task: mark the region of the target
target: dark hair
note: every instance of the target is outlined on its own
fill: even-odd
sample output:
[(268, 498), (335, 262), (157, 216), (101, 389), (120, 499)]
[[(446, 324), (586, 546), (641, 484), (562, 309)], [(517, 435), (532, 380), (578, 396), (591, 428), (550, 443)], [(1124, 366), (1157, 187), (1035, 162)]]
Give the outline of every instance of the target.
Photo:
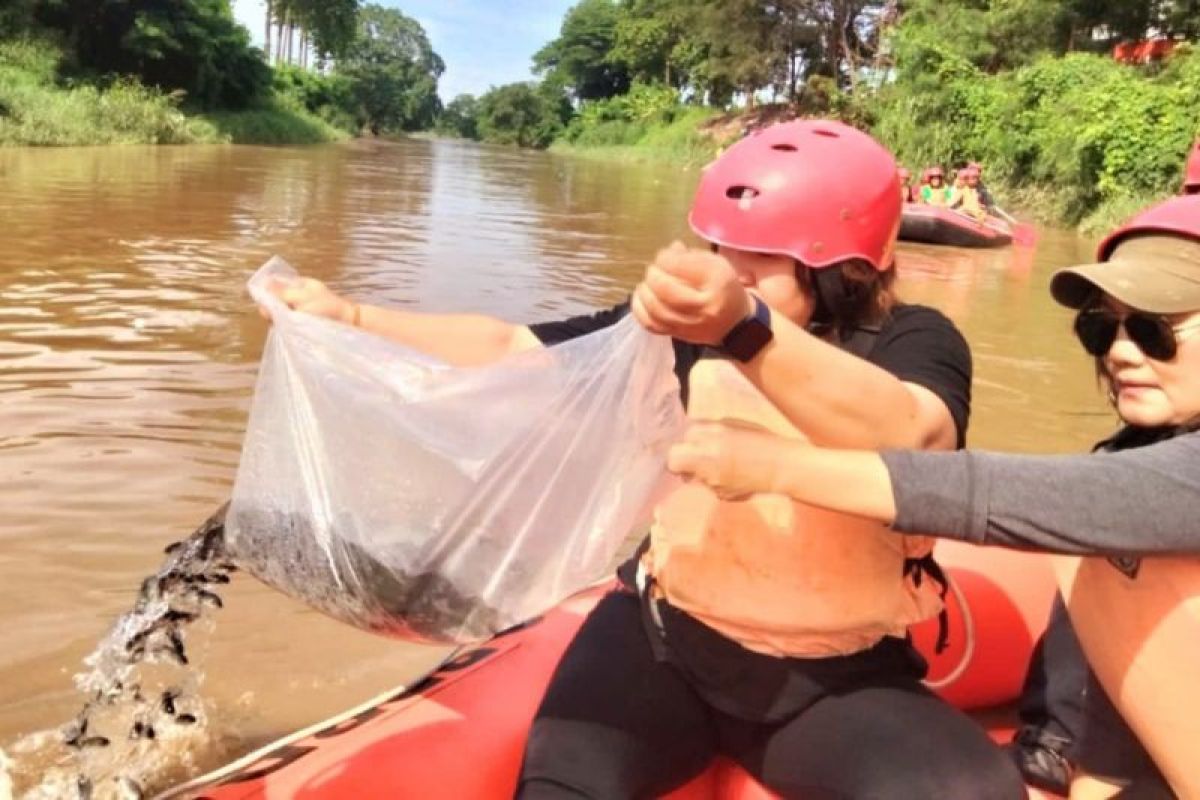
[(840, 339), (846, 339), (858, 329), (878, 327), (884, 322), (897, 302), (894, 286), (896, 274), (894, 263), (882, 272), (863, 259), (850, 259), (817, 271), (797, 261), (797, 279), (800, 284), (811, 288), (816, 300), (816, 306), (811, 325), (817, 332), (824, 333), (834, 329)]

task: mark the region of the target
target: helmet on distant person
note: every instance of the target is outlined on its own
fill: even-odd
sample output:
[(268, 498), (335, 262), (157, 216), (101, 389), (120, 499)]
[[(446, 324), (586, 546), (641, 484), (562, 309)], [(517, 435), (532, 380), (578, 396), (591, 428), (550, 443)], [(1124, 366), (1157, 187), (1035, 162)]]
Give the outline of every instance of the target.
[(927, 178), (931, 178), (935, 177), (944, 178), (944, 172), (941, 166), (935, 166), (937, 165), (927, 168), (926, 173)]
[(779, 123), (733, 145), (704, 171), (688, 219), (695, 234), (714, 244), (747, 251), (791, 256), (809, 268), (818, 269), (859, 258), (881, 272), (891, 267), (901, 214), (898, 168), (893, 156), (871, 136), (843, 123), (825, 120), (804, 120)]

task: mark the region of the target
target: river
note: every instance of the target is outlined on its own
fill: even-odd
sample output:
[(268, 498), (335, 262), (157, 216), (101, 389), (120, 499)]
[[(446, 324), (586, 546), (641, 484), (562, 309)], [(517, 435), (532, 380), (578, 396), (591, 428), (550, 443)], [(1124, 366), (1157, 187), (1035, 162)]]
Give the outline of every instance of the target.
[[(80, 706), (70, 676), (161, 558), (162, 547), (188, 533), (228, 495), (266, 327), (243, 290), (247, 275), (274, 253), (358, 299), (429, 311), (476, 311), (521, 321), (551, 319), (616, 302), (628, 292), (657, 248), (686, 233), (685, 215), (698, 172), (676, 166), (621, 164), (448, 141), (409, 140), (300, 148), (211, 147), (0, 149), (0, 643), (0, 746), (18, 735), (65, 722)], [(901, 245), (900, 295), (944, 310), (966, 333), (977, 359), (971, 446), (1022, 451), (1082, 451), (1113, 426), (1086, 359), (1070, 335), (1070, 316), (1050, 301), (1046, 285), (1053, 268), (1088, 259), (1094, 243), (1060, 231), (1041, 231), (1036, 247), (981, 251)], [(249, 580), (238, 580), (198, 659), (205, 673), (204, 690), (240, 751), (407, 681), (435, 661), (441, 650), (394, 643), (341, 626)]]

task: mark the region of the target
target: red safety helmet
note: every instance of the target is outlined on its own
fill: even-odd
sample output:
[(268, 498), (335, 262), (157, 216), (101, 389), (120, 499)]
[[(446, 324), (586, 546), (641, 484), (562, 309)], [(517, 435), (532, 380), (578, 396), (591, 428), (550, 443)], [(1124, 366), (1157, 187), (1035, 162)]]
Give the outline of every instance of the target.
[(1200, 196), (1183, 196), (1167, 200), (1135, 216), (1103, 240), (1097, 249), (1097, 261), (1107, 261), (1118, 244), (1130, 235), (1140, 233), (1165, 233), (1179, 235), (1200, 241)]
[(1200, 140), (1197, 140), (1192, 149), (1186, 165), (1185, 176), (1183, 187), (1185, 191), (1200, 189)]
[(896, 162), (887, 150), (868, 135), (843, 123), (825, 120), (805, 120), (779, 123), (733, 145), (704, 171), (688, 219), (695, 234), (712, 243), (741, 250), (790, 256), (813, 268), (827, 267), (849, 259), (863, 259), (882, 272), (891, 266), (902, 206)]

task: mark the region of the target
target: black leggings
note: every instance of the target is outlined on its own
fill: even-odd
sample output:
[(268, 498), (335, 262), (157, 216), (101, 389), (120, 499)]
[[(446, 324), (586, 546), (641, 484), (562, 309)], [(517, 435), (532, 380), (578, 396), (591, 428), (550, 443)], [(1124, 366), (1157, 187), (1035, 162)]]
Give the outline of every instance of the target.
[(779, 724), (752, 723), (717, 710), (700, 698), (676, 668), (655, 658), (642, 623), (640, 601), (635, 595), (615, 591), (603, 598), (587, 619), (560, 661), (532, 725), (517, 793), (522, 800), (581, 797), (596, 800), (658, 797), (702, 773), (718, 752), (735, 760), (767, 787), (785, 797), (816, 799), (962, 798), (1007, 800), (1026, 797), (1026, 790), (1013, 764), (975, 722), (931, 693), (918, 680), (906, 676), (823, 697), (796, 716)]

